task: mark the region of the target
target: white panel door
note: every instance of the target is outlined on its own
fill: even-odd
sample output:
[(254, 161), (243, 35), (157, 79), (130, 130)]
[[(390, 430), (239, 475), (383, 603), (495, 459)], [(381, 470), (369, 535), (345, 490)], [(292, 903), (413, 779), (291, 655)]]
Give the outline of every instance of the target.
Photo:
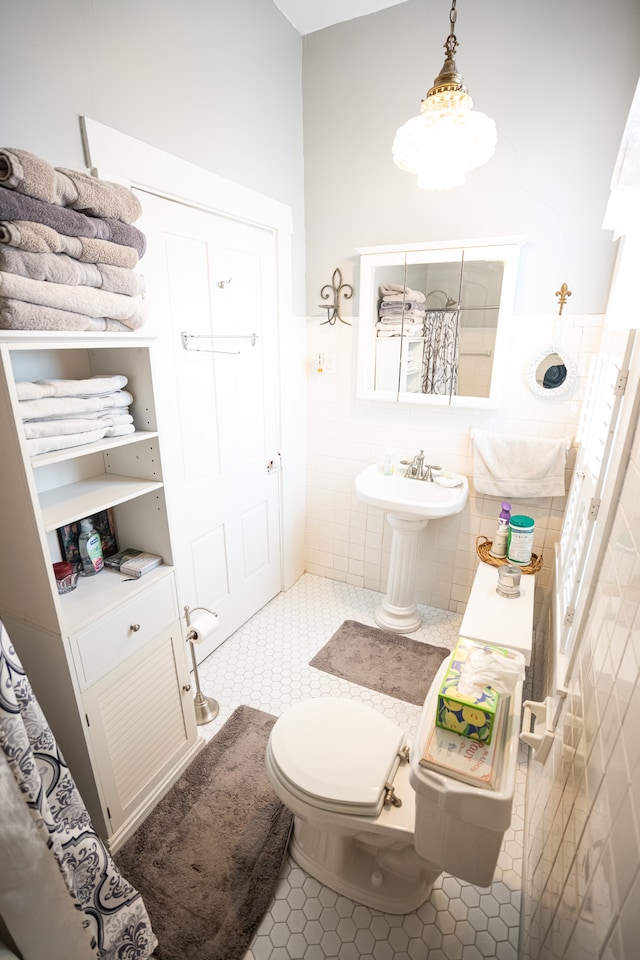
[(159, 335), (158, 346), (166, 379), (156, 386), (163, 427), (163, 458), (168, 506), (180, 604), (208, 607), (218, 613), (219, 627), (211, 640), (196, 647), (200, 661), (281, 590), (278, 369), (276, 264), (274, 234), (269, 230), (186, 205), (140, 192), (144, 213), (139, 222), (148, 239), (148, 250), (140, 266), (146, 279), (149, 332)]

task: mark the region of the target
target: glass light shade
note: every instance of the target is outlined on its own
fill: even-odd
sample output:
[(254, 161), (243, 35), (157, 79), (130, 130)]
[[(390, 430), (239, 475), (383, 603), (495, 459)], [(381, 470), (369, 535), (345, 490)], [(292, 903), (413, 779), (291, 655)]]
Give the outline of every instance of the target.
[(467, 172), (486, 163), (494, 153), (497, 137), (495, 123), (484, 114), (473, 110), (471, 97), (463, 90), (446, 90), (428, 96), (422, 103), (420, 115), (409, 120), (397, 131), (392, 148), (394, 162), (401, 169), (417, 175), (417, 187), (427, 190), (441, 190), (453, 188), (464, 184)]

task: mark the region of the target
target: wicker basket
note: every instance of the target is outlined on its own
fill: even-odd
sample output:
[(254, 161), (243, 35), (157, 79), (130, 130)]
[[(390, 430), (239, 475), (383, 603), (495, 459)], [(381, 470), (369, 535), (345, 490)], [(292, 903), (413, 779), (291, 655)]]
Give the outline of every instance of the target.
[[(506, 558), (495, 558), (489, 554), (493, 542), (483, 535), (476, 536), (476, 551), (481, 560), (486, 563), (495, 567), (507, 564), (511, 562)], [(542, 568), (542, 555), (539, 556), (532, 552), (531, 564), (525, 565), (516, 564), (523, 574), (535, 574)]]

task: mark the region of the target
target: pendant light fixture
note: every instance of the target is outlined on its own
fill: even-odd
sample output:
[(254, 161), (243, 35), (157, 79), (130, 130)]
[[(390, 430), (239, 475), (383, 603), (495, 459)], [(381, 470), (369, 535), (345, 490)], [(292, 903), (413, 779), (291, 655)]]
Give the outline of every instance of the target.
[(409, 120), (397, 131), (393, 145), (393, 158), (398, 168), (417, 175), (418, 188), (428, 190), (443, 190), (463, 185), (467, 172), (486, 163), (494, 153), (497, 137), (495, 123), (485, 114), (472, 110), (473, 102), (458, 72), (454, 57), (459, 43), (455, 35), (456, 0), (452, 0), (450, 15), (450, 31), (444, 46), (446, 55), (443, 67), (421, 104), (421, 114)]

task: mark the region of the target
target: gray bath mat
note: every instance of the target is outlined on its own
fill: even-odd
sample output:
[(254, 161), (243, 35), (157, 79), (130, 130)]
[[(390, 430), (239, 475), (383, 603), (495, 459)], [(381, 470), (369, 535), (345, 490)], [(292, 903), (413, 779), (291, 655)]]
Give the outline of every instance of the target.
[(356, 621), (346, 620), (310, 662), (310, 666), (389, 696), (418, 705), (422, 705), (434, 677), (444, 658), (450, 654), (450, 650), (425, 643), (394, 633), (365, 625)]
[(253, 936), (271, 900), (289, 838), (292, 817), (273, 792), (265, 772), (265, 748), (275, 717), (247, 706), (239, 706), (216, 735), (193, 760), (185, 772), (114, 858), (121, 872), (142, 894), (159, 945), (153, 956), (163, 960), (237, 960), (244, 957)]

